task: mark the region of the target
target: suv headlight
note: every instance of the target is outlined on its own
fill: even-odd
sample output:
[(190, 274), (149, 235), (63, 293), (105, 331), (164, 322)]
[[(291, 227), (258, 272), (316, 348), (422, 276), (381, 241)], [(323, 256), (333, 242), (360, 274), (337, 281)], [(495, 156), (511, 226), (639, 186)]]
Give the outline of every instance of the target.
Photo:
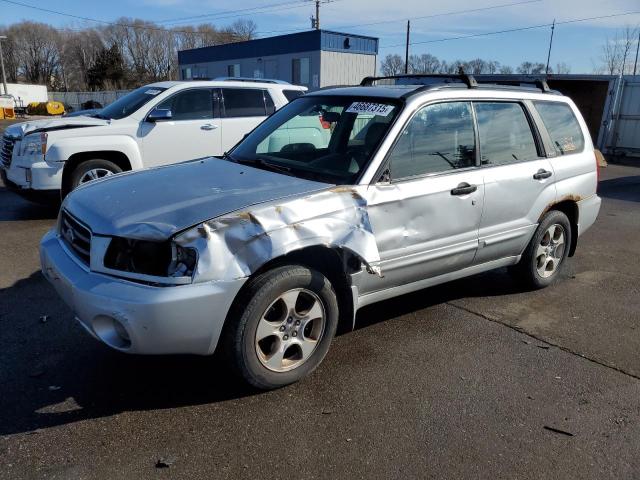
[(44, 157), (47, 148), (48, 134), (45, 132), (43, 132), (38, 135), (28, 135), (23, 138), (22, 143), (21, 155), (35, 155), (40, 154)]
[(158, 242), (128, 239), (120, 237), (113, 237), (104, 257), (104, 266), (109, 269), (157, 277), (192, 277), (197, 261), (197, 255), (195, 249), (182, 247), (171, 241)]

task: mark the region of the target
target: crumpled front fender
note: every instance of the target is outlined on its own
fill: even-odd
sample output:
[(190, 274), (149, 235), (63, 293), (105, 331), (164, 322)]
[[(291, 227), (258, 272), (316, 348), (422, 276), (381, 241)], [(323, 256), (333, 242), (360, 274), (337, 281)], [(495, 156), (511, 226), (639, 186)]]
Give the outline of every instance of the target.
[(380, 257), (368, 215), (366, 201), (359, 191), (360, 187), (336, 187), (300, 198), (272, 202), (229, 214), (203, 223), (177, 236), (174, 240), (181, 246), (195, 248), (199, 256), (194, 281), (226, 280), (247, 277), (269, 261), (305, 247), (321, 245), (333, 248), (344, 248), (359, 257), (370, 273), (381, 274), (379, 267)]

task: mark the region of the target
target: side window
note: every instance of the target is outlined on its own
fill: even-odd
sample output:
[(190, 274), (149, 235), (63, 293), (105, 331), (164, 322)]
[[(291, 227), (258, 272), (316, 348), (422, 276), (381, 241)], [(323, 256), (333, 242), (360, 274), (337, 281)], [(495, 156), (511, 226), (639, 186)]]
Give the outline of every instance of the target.
[(208, 89), (201, 88), (199, 89), (191, 89), (180, 92), (161, 103), (157, 108), (162, 109), (169, 109), (172, 113), (172, 120), (179, 121), (189, 120), (208, 119), (213, 118), (213, 105), (212, 92)]
[(482, 165), (499, 165), (531, 160), (539, 157), (533, 134), (528, 120), (522, 106), (518, 103), (496, 102), (479, 102), (475, 104), (477, 116), (481, 154)]
[(236, 117), (245, 117), (266, 116), (264, 95), (262, 89), (236, 88), (223, 88), (222, 93), (224, 104), (224, 116), (229, 118)]
[(558, 102), (534, 101), (535, 108), (539, 113), (548, 132), (557, 154), (564, 155), (581, 152), (584, 148), (585, 140), (580, 126), (571, 108), (568, 104)]
[(450, 102), (426, 106), (416, 113), (402, 132), (398, 141), (391, 151), (390, 160), (392, 178), (396, 179), (475, 166), (476, 151), (475, 136), (471, 104), (467, 102)]

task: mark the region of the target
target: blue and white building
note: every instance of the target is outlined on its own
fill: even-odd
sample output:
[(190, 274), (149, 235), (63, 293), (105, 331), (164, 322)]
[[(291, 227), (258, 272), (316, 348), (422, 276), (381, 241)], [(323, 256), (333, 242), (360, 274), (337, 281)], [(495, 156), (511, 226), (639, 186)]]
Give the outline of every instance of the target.
[(363, 77), (376, 74), (378, 47), (378, 38), (323, 30), (312, 30), (305, 32), (208, 47), (179, 51), (178, 56), (181, 79), (210, 79), (218, 77), (243, 77), (276, 79), (306, 86), (311, 90), (327, 86), (359, 84)]

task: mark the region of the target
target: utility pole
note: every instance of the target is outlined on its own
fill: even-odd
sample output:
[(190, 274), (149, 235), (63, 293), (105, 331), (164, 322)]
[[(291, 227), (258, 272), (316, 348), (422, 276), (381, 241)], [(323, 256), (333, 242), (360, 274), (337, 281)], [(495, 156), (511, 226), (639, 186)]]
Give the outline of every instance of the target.
[(547, 60), (545, 74), (548, 75), (549, 73), (549, 68), (550, 58), (552, 47), (554, 34), (555, 26), (555, 20), (554, 18), (553, 23), (551, 29), (551, 33)]
[(315, 11), (316, 11), (315, 15), (315, 19), (314, 26), (315, 24), (315, 29), (318, 30), (320, 29), (320, 0), (315, 0)]
[(5, 36), (0, 36), (0, 66), (2, 75), (2, 79), (4, 90), (4, 94), (8, 96), (8, 90), (5, 71), (3, 56), (2, 47), (2, 40), (7, 39), (7, 37)]
[(409, 58), (409, 54), (410, 32), (410, 20), (407, 20), (406, 39), (405, 61), (405, 74), (408, 74)]
[(635, 58), (633, 75), (636, 76), (638, 63), (638, 54), (640, 50), (640, 29), (638, 35), (638, 40), (637, 45), (636, 54)]

